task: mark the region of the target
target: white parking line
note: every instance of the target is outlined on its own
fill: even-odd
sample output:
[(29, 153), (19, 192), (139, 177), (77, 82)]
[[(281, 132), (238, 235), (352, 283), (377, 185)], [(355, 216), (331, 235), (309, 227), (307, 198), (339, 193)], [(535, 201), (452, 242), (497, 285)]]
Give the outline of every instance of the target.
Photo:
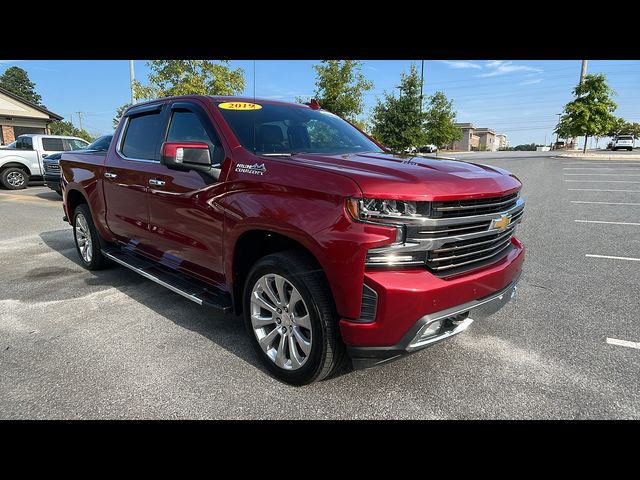
[(565, 173), (562, 175), (569, 176), (615, 176), (636, 177), (640, 177), (640, 174), (632, 174), (606, 173)]
[(621, 340), (607, 337), (606, 339), (606, 343), (609, 344), (627, 347), (636, 349), (640, 349), (640, 342), (634, 342), (625, 340)]
[(640, 181), (631, 181), (609, 180), (566, 180), (566, 179), (563, 181), (567, 182), (571, 182), (590, 183), (631, 183), (636, 184), (640, 183)]
[(566, 190), (571, 191), (583, 191), (604, 192), (615, 192), (636, 193), (640, 193), (640, 190), (635, 190), (613, 189), (583, 189), (579, 188), (575, 189), (569, 188)]
[(594, 165), (598, 166), (605, 165), (623, 165), (627, 166), (634, 165), (640, 165), (640, 161), (590, 161), (588, 162), (565, 162), (561, 165)]
[(575, 222), (582, 223), (606, 224), (623, 225), (629, 225), (640, 226), (640, 223), (624, 222), (601, 221), (582, 220), (574, 220)]
[(640, 261), (640, 258), (624, 257), (610, 256), (602, 255), (586, 254), (585, 257), (595, 258), (612, 259), (617, 260), (636, 261)]
[(571, 201), (571, 203), (580, 204), (594, 204), (613, 205), (617, 205), (636, 206), (640, 206), (640, 203), (635, 203), (613, 202), (608, 202), (588, 201)]

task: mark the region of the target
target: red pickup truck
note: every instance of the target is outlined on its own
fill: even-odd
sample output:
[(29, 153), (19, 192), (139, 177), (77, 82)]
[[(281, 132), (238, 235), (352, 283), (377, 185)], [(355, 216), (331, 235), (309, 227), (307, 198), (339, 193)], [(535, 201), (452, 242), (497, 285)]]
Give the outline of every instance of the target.
[(81, 263), (92, 271), (117, 262), (203, 306), (243, 316), (251, 341), (267, 368), (280, 380), (300, 385), (326, 378), (349, 357), (356, 368), (379, 364), (423, 348), (464, 331), (471, 323), (496, 311), (514, 296), (524, 257), (524, 249), (513, 233), (524, 212), (520, 181), (506, 170), (472, 163), (393, 154), (359, 129), (313, 102), (308, 105), (235, 97), (181, 96), (140, 103), (126, 110), (107, 153), (64, 153), (60, 163), (65, 218), (72, 226)]

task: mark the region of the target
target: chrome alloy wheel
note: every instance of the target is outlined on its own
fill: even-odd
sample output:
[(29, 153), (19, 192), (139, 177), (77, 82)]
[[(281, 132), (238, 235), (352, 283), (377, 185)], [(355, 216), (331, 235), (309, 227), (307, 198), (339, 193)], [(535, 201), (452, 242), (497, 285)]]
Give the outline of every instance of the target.
[(23, 173), (14, 171), (7, 174), (7, 182), (13, 187), (20, 187), (24, 185), (26, 180), (25, 176)]
[(75, 229), (75, 236), (78, 248), (82, 258), (87, 264), (90, 264), (92, 259), (92, 242), (91, 233), (86, 219), (82, 213), (79, 213), (76, 218)]
[(276, 274), (268, 274), (261, 277), (253, 286), (251, 293), (251, 321), (254, 333), (261, 348), (266, 354), (277, 366), (286, 370), (296, 370), (302, 367), (310, 355), (312, 343), (312, 328), (309, 310), (297, 289), (285, 278)]

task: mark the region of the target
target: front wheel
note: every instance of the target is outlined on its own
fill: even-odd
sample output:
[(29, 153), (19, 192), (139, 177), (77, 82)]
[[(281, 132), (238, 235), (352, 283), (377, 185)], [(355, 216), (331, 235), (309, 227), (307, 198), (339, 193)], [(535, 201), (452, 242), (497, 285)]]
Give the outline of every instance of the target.
[(249, 274), (244, 289), (244, 308), (245, 324), (257, 353), (268, 370), (281, 381), (296, 385), (302, 385), (321, 380), (336, 370), (345, 358), (345, 349), (339, 334), (338, 318), (327, 282), (322, 271), (308, 255), (298, 251), (288, 251), (265, 256), (256, 263)]
[(24, 189), (27, 185), (29, 180), (29, 176), (23, 169), (15, 167), (9, 167), (2, 171), (0, 175), (0, 183), (6, 188), (12, 190)]

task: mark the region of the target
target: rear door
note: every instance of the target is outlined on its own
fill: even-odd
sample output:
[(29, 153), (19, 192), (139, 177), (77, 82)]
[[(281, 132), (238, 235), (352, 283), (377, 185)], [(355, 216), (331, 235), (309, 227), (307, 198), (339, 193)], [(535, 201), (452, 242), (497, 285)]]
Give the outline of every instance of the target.
[(149, 176), (158, 169), (160, 160), (160, 146), (164, 131), (165, 120), (163, 113), (164, 103), (158, 103), (131, 109), (123, 120), (124, 124), (119, 133), (113, 153), (106, 156), (103, 181), (106, 209), (106, 223), (118, 240), (144, 253), (153, 255), (153, 249), (149, 227), (149, 217), (147, 193)]
[[(161, 163), (150, 178), (149, 199), (150, 229), (154, 236), (153, 242), (163, 263), (174, 268), (214, 283), (222, 283), (222, 255), (223, 211), (211, 199), (222, 192), (223, 186), (218, 180), (220, 168), (213, 168), (211, 172), (204, 172), (173, 170)], [(210, 154), (214, 164), (221, 165), (225, 157), (225, 152), (211, 118), (205, 110), (197, 101), (174, 101), (169, 107), (167, 114), (168, 125), (163, 141), (172, 142), (206, 142), (209, 146)]]

